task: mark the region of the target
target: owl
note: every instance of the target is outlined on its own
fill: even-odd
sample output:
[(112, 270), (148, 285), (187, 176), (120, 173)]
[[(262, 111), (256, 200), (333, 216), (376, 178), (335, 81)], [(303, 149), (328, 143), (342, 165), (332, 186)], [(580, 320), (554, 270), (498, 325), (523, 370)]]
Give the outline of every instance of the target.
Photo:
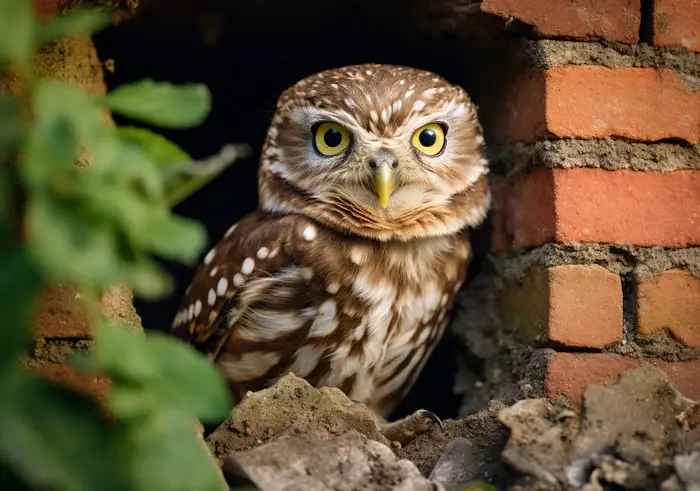
[[(226, 377), (235, 398), (271, 385), (290, 372), (316, 386), (336, 387), (385, 418), (406, 395), (444, 332), (456, 294), (464, 280), (471, 253), (467, 229), (483, 222), (489, 205), (488, 163), (484, 155), (484, 140), (474, 104), (463, 89), (430, 72), (402, 66), (367, 64), (323, 71), (300, 81), (281, 94), (264, 144), (258, 170), (259, 208), (230, 227), (216, 245), (203, 257), (174, 320), (172, 332), (207, 355)], [(403, 427), (388, 423), (386, 428), (415, 434), (437, 417), (426, 410), (407, 417)]]

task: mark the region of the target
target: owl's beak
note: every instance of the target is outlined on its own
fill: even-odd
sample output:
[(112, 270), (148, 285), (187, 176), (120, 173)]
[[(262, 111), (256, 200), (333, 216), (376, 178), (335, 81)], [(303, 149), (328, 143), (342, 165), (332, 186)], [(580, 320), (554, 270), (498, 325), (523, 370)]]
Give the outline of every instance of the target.
[(382, 163), (377, 169), (375, 180), (376, 191), (378, 195), (381, 207), (385, 209), (388, 205), (390, 196), (394, 190), (395, 183), (392, 170), (388, 163)]

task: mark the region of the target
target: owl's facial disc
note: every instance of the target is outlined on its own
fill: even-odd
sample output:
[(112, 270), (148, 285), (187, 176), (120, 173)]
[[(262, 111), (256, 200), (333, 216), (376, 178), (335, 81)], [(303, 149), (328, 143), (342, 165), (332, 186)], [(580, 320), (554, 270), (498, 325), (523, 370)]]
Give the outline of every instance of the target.
[(285, 91), (280, 97), (263, 151), (259, 177), (261, 207), (269, 212), (302, 214), (336, 230), (378, 240), (404, 240), (448, 234), (482, 221), (488, 207), (488, 163), (484, 156), (484, 143), (475, 107), (463, 89), (430, 72), (407, 67), (370, 64), (333, 69), (307, 77)]

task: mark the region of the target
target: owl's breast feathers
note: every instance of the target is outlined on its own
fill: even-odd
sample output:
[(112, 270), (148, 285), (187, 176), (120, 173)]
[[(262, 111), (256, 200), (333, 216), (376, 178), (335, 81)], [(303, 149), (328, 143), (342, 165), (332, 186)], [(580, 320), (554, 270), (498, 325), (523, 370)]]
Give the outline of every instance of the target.
[(196, 272), (182, 306), (173, 323), (173, 334), (191, 343), (217, 363), (237, 396), (267, 386), (290, 371), (317, 386), (335, 386), (381, 413), (391, 410), (411, 386), (443, 331), (456, 292), (464, 280), (470, 252), (465, 232), (443, 237), (403, 242), (381, 242), (345, 236), (298, 215), (274, 216), (258, 210), (234, 225), (206, 256)]

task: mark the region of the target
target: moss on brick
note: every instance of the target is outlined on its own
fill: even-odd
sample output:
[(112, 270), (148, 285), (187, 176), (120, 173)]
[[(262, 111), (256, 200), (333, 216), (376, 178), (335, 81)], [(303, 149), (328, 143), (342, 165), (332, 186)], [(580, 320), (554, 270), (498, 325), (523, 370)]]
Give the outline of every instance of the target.
[(524, 278), (523, 282), (513, 282), (505, 287), (500, 304), (500, 313), (503, 326), (506, 330), (519, 334), (525, 343), (532, 344), (539, 344), (544, 338), (548, 328), (549, 314), (549, 288), (548, 275), (545, 269), (535, 268)]

